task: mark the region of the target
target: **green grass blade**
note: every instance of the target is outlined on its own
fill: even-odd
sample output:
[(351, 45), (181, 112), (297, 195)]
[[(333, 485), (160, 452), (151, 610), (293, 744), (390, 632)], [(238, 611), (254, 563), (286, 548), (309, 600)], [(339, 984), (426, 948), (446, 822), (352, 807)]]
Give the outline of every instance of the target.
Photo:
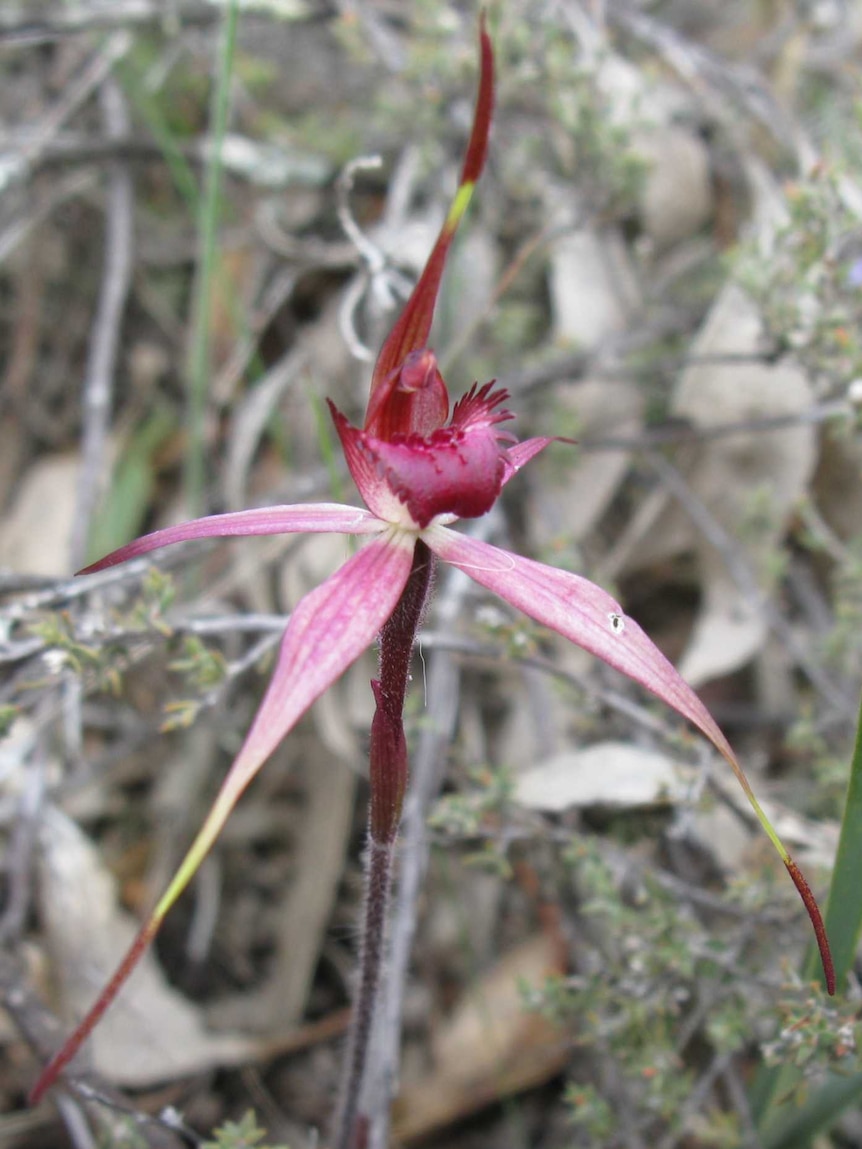
[[(837, 989), (841, 993), (854, 960), (862, 928), (862, 882), (859, 875), (859, 861), (862, 856), (862, 704), (860, 710), (837, 854), (830, 886), (825, 921), (835, 966)], [(814, 1093), (806, 1105), (789, 1113), (779, 1100), (792, 1090), (798, 1078), (798, 1072), (790, 1066), (780, 1066), (761, 1071), (752, 1090), (751, 1101), (765, 1145), (772, 1145), (770, 1138), (774, 1130), (786, 1130), (783, 1146), (798, 1143), (786, 1139), (797, 1120), (807, 1128), (818, 1114), (822, 1130), (835, 1122), (843, 1108), (858, 1098), (862, 1087), (862, 1077), (829, 1079), (825, 1085)], [(823, 981), (816, 947), (811, 946), (803, 966), (805, 979)], [(849, 1081), (856, 1081), (856, 1089), (839, 1089)]]
[(776, 1118), (760, 1136), (761, 1149), (810, 1149), (816, 1137), (829, 1129), (849, 1106), (859, 1101), (862, 1096), (862, 1073), (845, 1077), (830, 1075), (822, 1086), (813, 1092), (805, 1104), (788, 1112), (777, 1111)]
[(111, 481), (92, 531), (92, 538), (88, 550), (88, 562), (92, 562), (117, 548), (142, 531), (156, 482), (155, 455), (176, 429), (176, 418), (167, 408), (158, 408), (123, 444), (122, 450), (113, 470)]
[[(861, 706), (836, 859), (833, 871), (825, 919), (836, 971), (837, 984), (840, 991), (852, 966), (862, 930), (862, 884), (859, 867), (862, 856), (862, 708)], [(810, 950), (805, 966), (805, 975), (812, 978), (817, 977), (819, 964), (816, 951)]]
[(211, 146), (198, 225), (200, 260), (193, 290), (190, 348), (187, 375), (187, 410), (188, 442), (185, 470), (185, 494), (189, 516), (202, 514), (206, 482), (205, 449), (205, 419), (207, 390), (210, 371), (211, 305), (217, 254), (217, 238), (221, 213), (223, 172), (222, 151), (228, 118), (230, 87), (235, 53), (239, 6), (239, 0), (228, 0), (224, 14), (213, 96), (211, 123)]
[(118, 66), (118, 72), (125, 91), (153, 137), (163, 156), (175, 188), (184, 201), (193, 217), (198, 217), (200, 212), (200, 192), (195, 172), (183, 153), (179, 141), (155, 99), (136, 71), (126, 60)]
[(346, 502), (344, 477), (339, 467), (339, 455), (335, 447), (331, 422), (327, 411), (314, 390), (309, 390), (308, 397), (312, 410), (316, 427), (319, 452), (327, 471), (333, 499), (337, 502)]

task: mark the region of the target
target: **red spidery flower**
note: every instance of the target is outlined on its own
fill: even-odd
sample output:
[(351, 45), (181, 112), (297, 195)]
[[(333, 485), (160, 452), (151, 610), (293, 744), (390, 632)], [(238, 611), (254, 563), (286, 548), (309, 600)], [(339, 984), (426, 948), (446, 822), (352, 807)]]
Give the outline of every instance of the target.
[(379, 954), (391, 858), (407, 780), (407, 753), (402, 721), (410, 658), (436, 559), (457, 566), (483, 587), (648, 689), (696, 726), (727, 760), (799, 891), (813, 923), (830, 993), (834, 992), (834, 973), (821, 916), (809, 887), (764, 814), (728, 742), (701, 701), (621, 605), (593, 582), (453, 531), (454, 521), (484, 515), (517, 472), (552, 441), (546, 437), (520, 441), (500, 427), (513, 416), (501, 406), (509, 397), (491, 383), (472, 388), (450, 411), (449, 395), (433, 352), (426, 346), (446, 256), (485, 162), (493, 103), (493, 53), (483, 20), (480, 30), (481, 78), (472, 131), (457, 193), (426, 266), (376, 361), (364, 427), (356, 428), (329, 403), (349, 469), (366, 507), (324, 503), (275, 506), (211, 516), (161, 530), (133, 541), (80, 573), (94, 572), (173, 543), (207, 537), (335, 532), (365, 537), (366, 542), (342, 567), (298, 603), (287, 624), (272, 678), (244, 742), (196, 839), (130, 950), (90, 1012), (38, 1080), (32, 1095), (36, 1101), (55, 1081), (110, 1004), (217, 837), (243, 791), (311, 704), (378, 638), (380, 642), (380, 673), (372, 685), (377, 706), (372, 726), (369, 901), (357, 1024), (337, 1146), (352, 1144), (359, 1084), (379, 971)]

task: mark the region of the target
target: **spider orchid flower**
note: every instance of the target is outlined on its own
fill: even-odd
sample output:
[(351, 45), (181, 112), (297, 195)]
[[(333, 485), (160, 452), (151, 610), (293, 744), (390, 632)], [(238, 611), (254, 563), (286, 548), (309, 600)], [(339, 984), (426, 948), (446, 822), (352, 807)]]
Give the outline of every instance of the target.
[(471, 135), (457, 193), (423, 273), (376, 361), (364, 427), (357, 428), (329, 403), (348, 467), (366, 507), (326, 503), (274, 506), (216, 515), (159, 530), (130, 543), (80, 572), (92, 573), (174, 543), (213, 537), (331, 532), (365, 537), (365, 543), (336, 572), (299, 601), (287, 622), (272, 678), (244, 742), (196, 839), (129, 951), (86, 1018), (39, 1078), (32, 1095), (37, 1101), (54, 1082), (102, 1016), (208, 852), (244, 790), (312, 703), (379, 638), (381, 675), (372, 685), (377, 706), (370, 737), (371, 850), (389, 848), (395, 840), (407, 778), (407, 751), (401, 719), (410, 657), (436, 560), (452, 564), (513, 607), (581, 647), (652, 692), (700, 730), (728, 762), (799, 891), (814, 926), (830, 994), (834, 989), (834, 975), (823, 923), (811, 890), (764, 814), (726, 738), (702, 702), (622, 606), (592, 582), (452, 530), (457, 518), (477, 518), (490, 510), (507, 482), (553, 440), (538, 437), (521, 442), (500, 427), (513, 416), (502, 406), (510, 396), (490, 383), (473, 388), (450, 409), (448, 390), (427, 342), (446, 255), (485, 162), (493, 102), (493, 53), (483, 21), (480, 34), (481, 79)]

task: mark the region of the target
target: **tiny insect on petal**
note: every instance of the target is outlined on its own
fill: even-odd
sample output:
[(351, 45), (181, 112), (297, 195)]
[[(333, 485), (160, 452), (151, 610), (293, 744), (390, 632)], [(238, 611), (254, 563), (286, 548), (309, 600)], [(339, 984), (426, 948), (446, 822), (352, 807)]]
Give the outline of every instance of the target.
[(547, 566), (459, 534), (435, 523), (421, 535), (429, 548), (441, 558), (463, 569), (469, 576), (529, 616), (587, 650), (637, 682), (694, 724), (712, 743), (730, 765), (760, 823), (784, 863), (799, 892), (814, 928), (829, 993), (835, 993), (835, 973), (821, 913), (808, 885), (758, 801), (728, 741), (703, 703), (635, 621), (624, 615), (621, 607), (605, 591), (582, 577)]

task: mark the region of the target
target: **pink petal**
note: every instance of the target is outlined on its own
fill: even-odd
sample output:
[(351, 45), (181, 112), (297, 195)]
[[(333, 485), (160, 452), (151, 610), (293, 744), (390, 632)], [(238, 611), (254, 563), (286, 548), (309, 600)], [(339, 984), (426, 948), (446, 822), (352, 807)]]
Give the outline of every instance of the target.
[(351, 534), (371, 534), (386, 530), (386, 525), (365, 509), (338, 504), (319, 503), (264, 507), (210, 516), (165, 528), (136, 539), (80, 571), (79, 574), (89, 574), (112, 566), (173, 543), (209, 537), (223, 537), (296, 533), (331, 532)]
[(283, 638), (273, 676), (242, 747), (223, 784), (202, 832), (191, 852), (208, 849), (243, 790), (307, 709), (373, 642), (397, 604), (410, 572), (415, 544), (414, 538), (399, 532), (388, 532), (384, 537), (370, 541), (318, 587), (304, 596), (292, 612)]
[(634, 620), (626, 616), (620, 604), (599, 587), (583, 577), (564, 572), (467, 537), (436, 524), (423, 533), (423, 539), (439, 557), (463, 569), (470, 577), (531, 617), (585, 649), (645, 687), (698, 727), (738, 771), (738, 764), (731, 747), (706, 707)]
[(555, 437), (537, 437), (511, 445), (505, 450), (506, 462), (506, 471), (503, 481), (504, 486), (525, 465), (547, 447), (550, 443), (560, 441)]
[(166, 914), (189, 883), (220, 832), (240, 796), (266, 760), (313, 702), (368, 648), (393, 611), (409, 576), (415, 543), (407, 536), (394, 533), (368, 543), (333, 575), (299, 602), (288, 622), (273, 676), (244, 744), (229, 771), (203, 825), (169, 885), (96, 1002), (40, 1076), (30, 1096), (34, 1104), (52, 1086), (104, 1014), (157, 933)]
[(423, 540), (439, 557), (463, 569), (471, 577), (532, 618), (558, 632), (645, 687), (694, 724), (710, 740), (728, 762), (762, 826), (788, 870), (811, 919), (822, 962), (828, 993), (835, 993), (835, 972), (823, 920), (811, 889), (761, 807), (729, 743), (702, 702), (634, 620), (625, 615), (620, 605), (599, 587), (581, 577), (558, 570), (464, 536), (437, 524), (422, 533)]

